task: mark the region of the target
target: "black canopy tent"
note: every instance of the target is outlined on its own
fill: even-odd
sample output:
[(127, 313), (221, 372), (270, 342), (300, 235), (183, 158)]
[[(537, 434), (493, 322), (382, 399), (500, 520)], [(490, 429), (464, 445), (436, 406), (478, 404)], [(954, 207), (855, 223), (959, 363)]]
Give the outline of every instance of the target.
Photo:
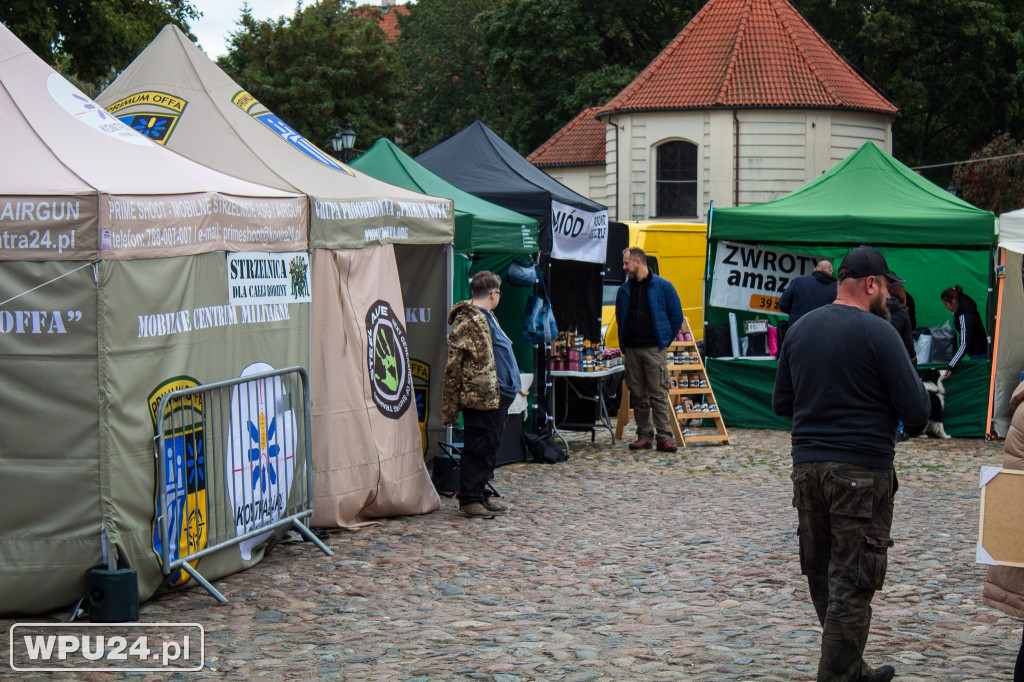
[[(461, 189), (480, 198), (538, 220), (541, 265), (559, 331), (573, 331), (596, 343), (600, 340), (602, 292), (607, 238), (607, 208), (572, 191), (531, 164), (481, 121), (475, 121), (459, 132), (416, 157), (416, 161)], [(534, 404), (538, 418), (534, 420), (534, 428), (540, 430), (552, 416), (546, 415), (545, 392), (551, 388), (546, 373), (543, 345), (539, 345), (534, 370), (534, 388), (543, 387)], [(511, 322), (506, 329), (514, 345), (526, 343)], [(498, 308), (499, 320), (504, 321)]]
[(459, 132), (416, 157), (416, 161), (466, 192), (537, 220), (542, 263), (549, 283), (548, 290), (559, 329), (579, 332), (595, 343), (600, 339), (601, 291), (603, 280), (607, 218), (607, 208), (572, 191), (531, 164), (482, 122), (475, 121)]

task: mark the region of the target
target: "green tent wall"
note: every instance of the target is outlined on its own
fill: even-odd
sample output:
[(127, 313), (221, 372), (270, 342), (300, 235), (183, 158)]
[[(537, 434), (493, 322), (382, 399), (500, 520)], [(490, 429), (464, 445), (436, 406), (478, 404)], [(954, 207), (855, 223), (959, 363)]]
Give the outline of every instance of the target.
[[(918, 327), (939, 326), (952, 318), (939, 301), (940, 291), (958, 284), (977, 302), (980, 310), (988, 310), (995, 231), (994, 215), (968, 204), (920, 176), (869, 141), (820, 177), (776, 201), (743, 207), (714, 209), (709, 218), (709, 245), (706, 296), (711, 301), (715, 262), (723, 242), (748, 244), (832, 258), (837, 267), (847, 252), (862, 243), (879, 247), (893, 271), (907, 280), (905, 286), (916, 302)], [(737, 427), (789, 429), (791, 421), (774, 415), (770, 407), (776, 367), (774, 358), (708, 358), (707, 371), (727, 425)], [(947, 382), (945, 428), (950, 435), (962, 437), (985, 436), (990, 361), (967, 361)], [(758, 317), (776, 325), (783, 316), (706, 305), (707, 324), (728, 324), (730, 311), (736, 314), (741, 335), (744, 321)], [(943, 367), (945, 363), (925, 364), (920, 368)], [(986, 331), (992, 335), (991, 325), (986, 321)]]

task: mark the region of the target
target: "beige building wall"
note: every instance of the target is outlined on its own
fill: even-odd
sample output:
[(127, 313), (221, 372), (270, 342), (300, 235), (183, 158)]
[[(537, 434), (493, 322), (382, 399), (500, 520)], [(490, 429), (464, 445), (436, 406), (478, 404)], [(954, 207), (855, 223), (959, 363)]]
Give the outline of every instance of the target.
[(821, 175), (869, 140), (892, 154), (892, 117), (877, 114), (810, 110), (717, 109), (616, 115), (607, 118), (605, 167), (549, 168), (547, 173), (578, 193), (607, 206), (612, 220), (647, 220), (655, 217), (657, 147), (669, 141), (686, 141), (698, 145), (698, 216), (679, 216), (679, 222), (705, 222), (712, 203), (718, 207), (753, 204), (776, 200)]

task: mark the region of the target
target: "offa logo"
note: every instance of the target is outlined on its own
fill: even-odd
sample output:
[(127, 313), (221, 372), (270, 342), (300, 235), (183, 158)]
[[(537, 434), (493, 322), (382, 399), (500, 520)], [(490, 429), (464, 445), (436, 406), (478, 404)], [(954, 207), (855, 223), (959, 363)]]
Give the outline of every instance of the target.
[(384, 416), (394, 419), (400, 418), (412, 403), (412, 387), (408, 349), (405, 330), (390, 304), (383, 300), (379, 300), (371, 306), (366, 315), (367, 351), (368, 370), (372, 388), (372, 397), (378, 409)]

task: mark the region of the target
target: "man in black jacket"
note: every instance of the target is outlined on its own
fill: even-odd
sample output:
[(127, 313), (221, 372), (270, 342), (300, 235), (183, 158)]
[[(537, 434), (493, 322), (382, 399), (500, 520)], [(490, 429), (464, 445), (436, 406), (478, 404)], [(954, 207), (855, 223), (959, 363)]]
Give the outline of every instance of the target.
[(790, 328), (780, 353), (773, 402), (775, 413), (792, 418), (793, 502), (798, 511), (799, 554), (802, 573), (807, 576), (810, 595), (823, 631), (817, 681), (824, 682), (887, 682), (895, 675), (892, 665), (872, 669), (862, 658), (870, 626), (871, 600), (884, 581), (897, 482), (893, 468), (897, 422), (902, 419), (910, 430), (925, 425), (929, 411), (929, 398), (894, 327), (885, 319), (888, 281), (898, 281), (877, 249), (864, 245), (848, 253), (839, 270), (838, 295), (834, 303), (812, 311)]
[(802, 316), (817, 308), (831, 303), (835, 300), (837, 293), (837, 282), (833, 275), (833, 264), (829, 261), (825, 259), (819, 261), (811, 274), (794, 279), (786, 288), (779, 300), (779, 309), (789, 315), (788, 328), (792, 327)]

